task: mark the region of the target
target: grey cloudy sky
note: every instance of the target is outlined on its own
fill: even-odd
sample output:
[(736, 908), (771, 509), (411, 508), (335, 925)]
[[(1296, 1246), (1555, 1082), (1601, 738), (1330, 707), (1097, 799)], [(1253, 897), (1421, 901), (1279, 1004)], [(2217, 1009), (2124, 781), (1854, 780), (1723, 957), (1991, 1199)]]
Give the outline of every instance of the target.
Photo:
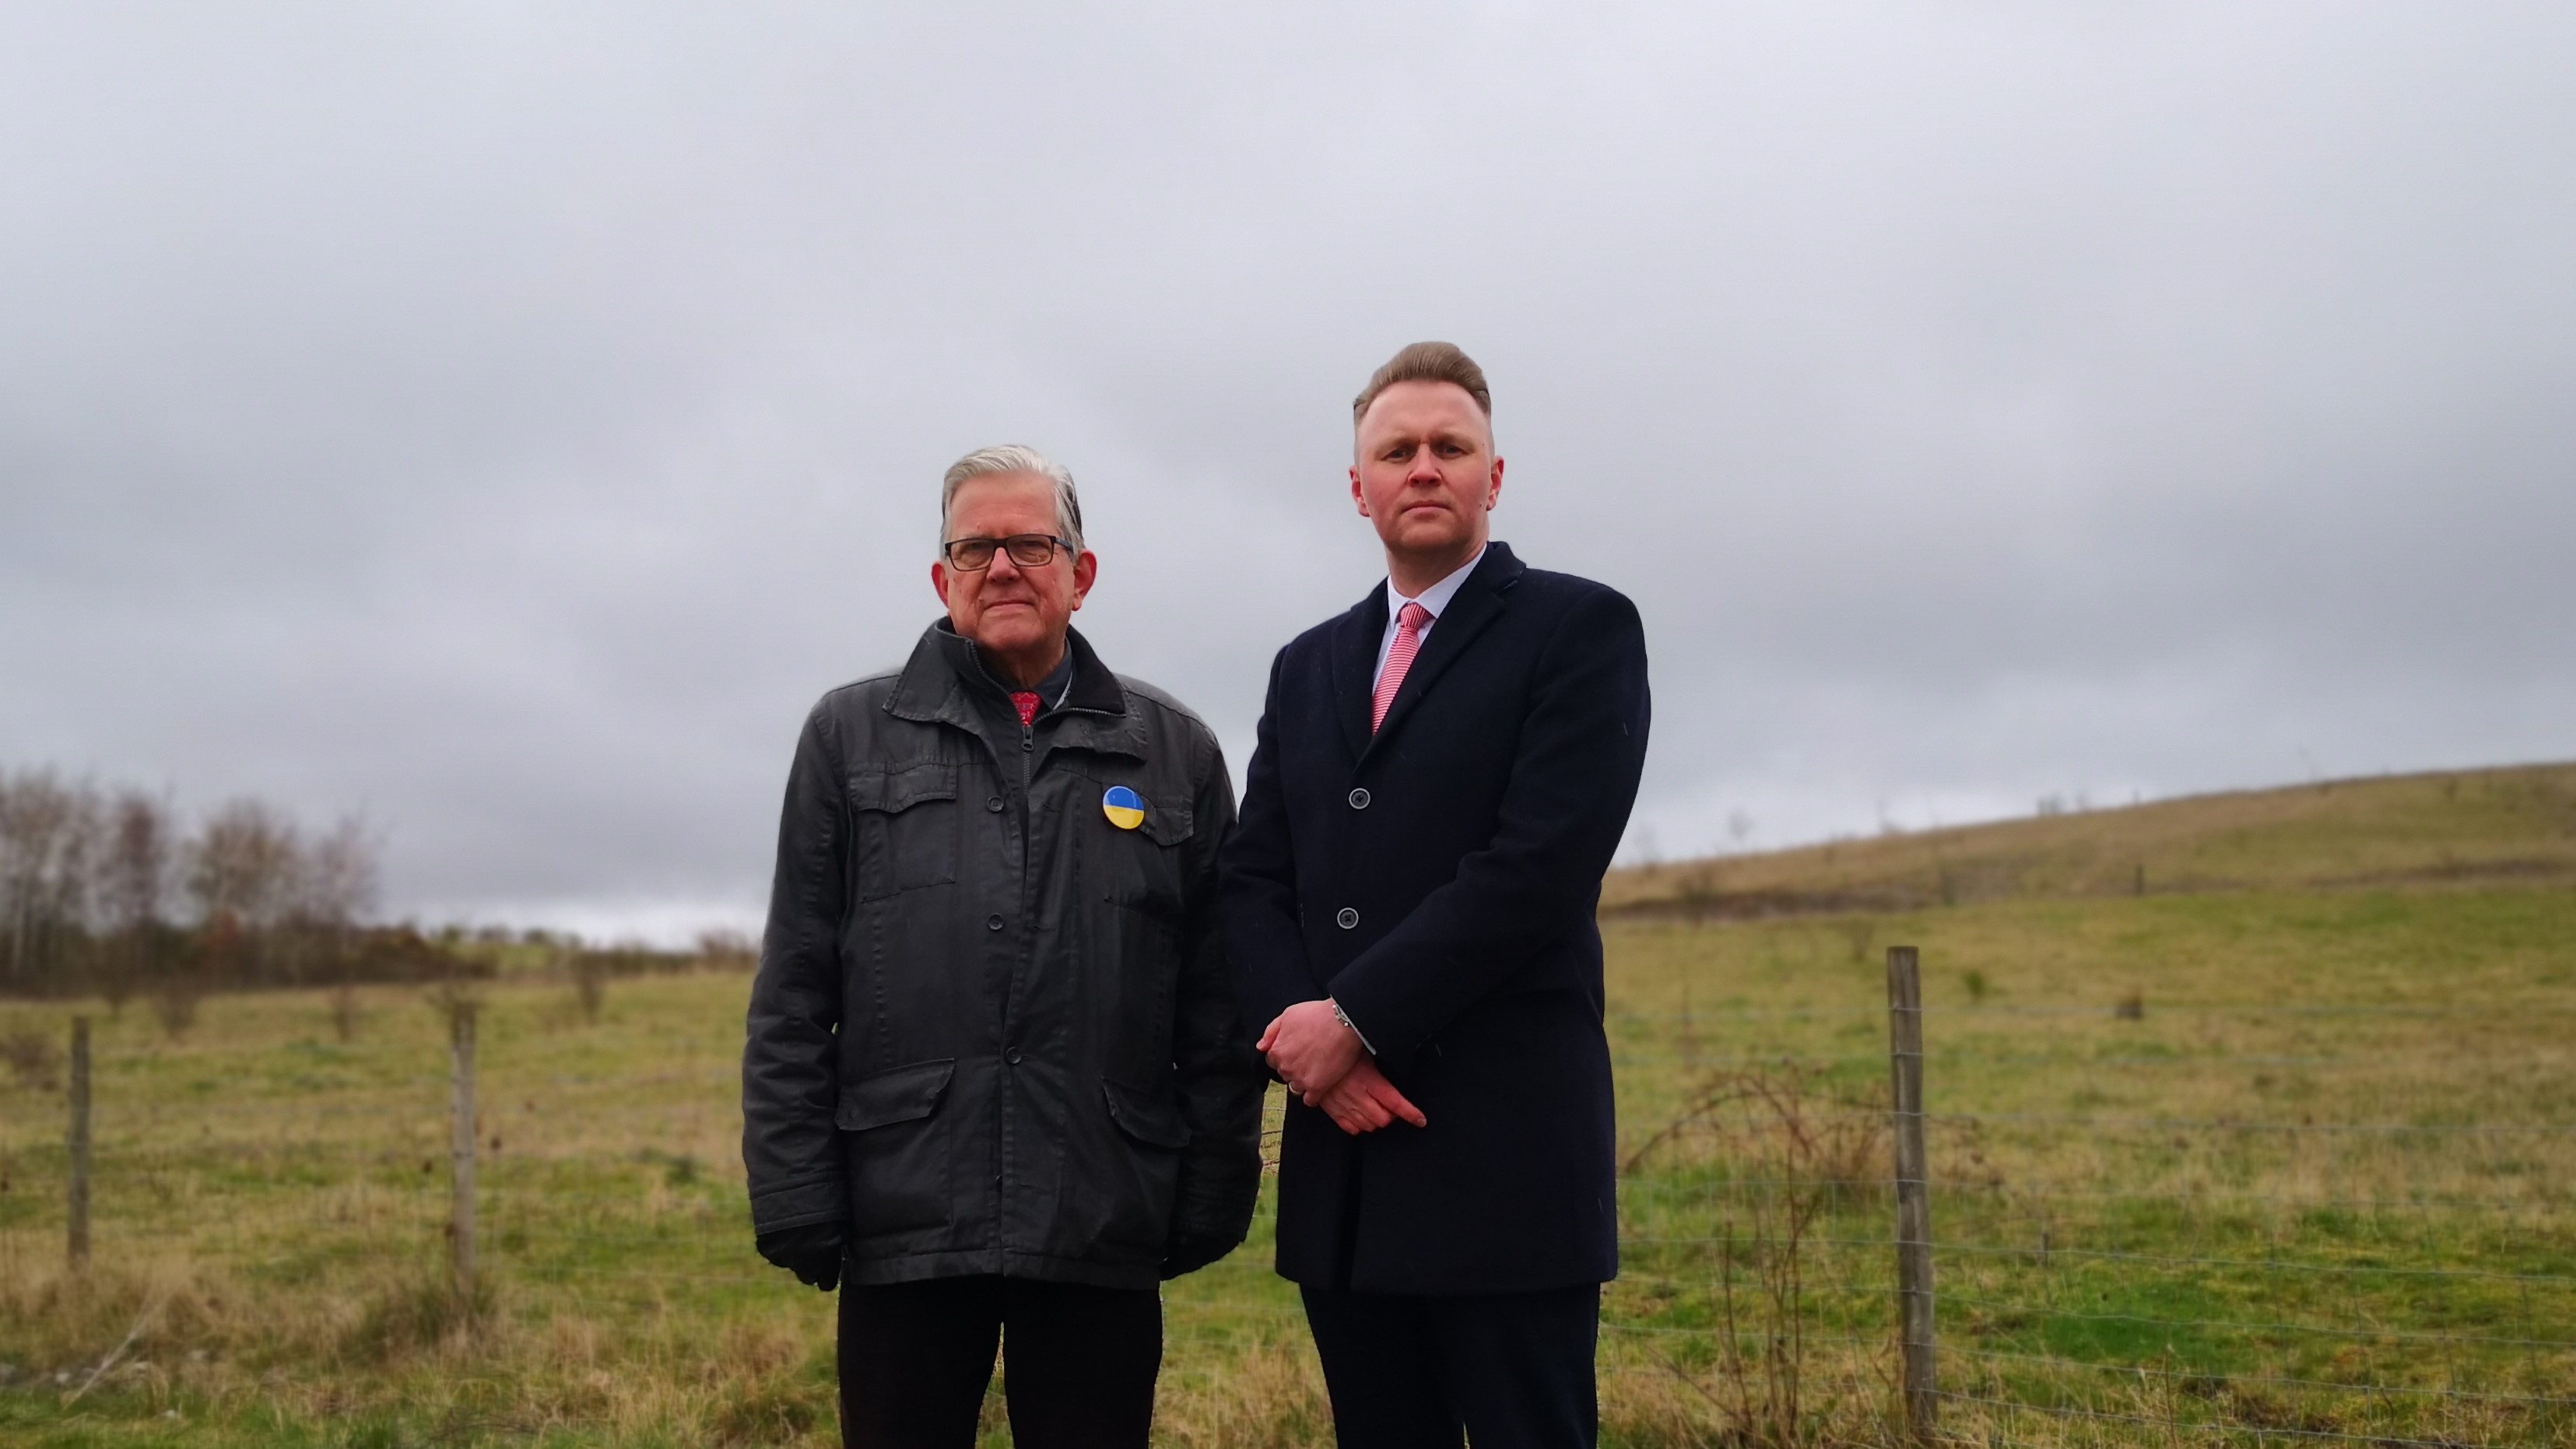
[(2027, 811), (2046, 793), (2104, 801), (2330, 774), (2576, 756), (2576, 477), (2576, 12), (2562, 5), (2055, 5), (1072, 7), (13, 4), (0, 13), (0, 760), (171, 785), (191, 805), (255, 791), (317, 818), (361, 807), (385, 835), (394, 910), (661, 932), (756, 917), (792, 732), (822, 688), (896, 661), (937, 608), (926, 579), (938, 471), (973, 445), (1031, 441), (1080, 476), (1103, 580), (1080, 622), (1113, 662), (1192, 701), (1244, 765), (1270, 652), (1379, 577), (1373, 538), (1347, 505), (1347, 397), (1397, 344), (1446, 336), (1487, 364), (1509, 473), (1496, 531), (1534, 563), (1609, 580), (1642, 604), (1654, 657), (1658, 731), (1630, 856), (1716, 848), (1741, 810), (1758, 844)]

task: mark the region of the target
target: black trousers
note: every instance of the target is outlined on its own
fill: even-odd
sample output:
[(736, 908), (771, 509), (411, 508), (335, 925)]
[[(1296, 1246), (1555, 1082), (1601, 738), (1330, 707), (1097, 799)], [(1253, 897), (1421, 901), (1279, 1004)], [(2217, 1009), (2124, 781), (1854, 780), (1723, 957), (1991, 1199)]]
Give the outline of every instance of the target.
[(1475, 1449), (1593, 1449), (1598, 1419), (1594, 1365), (1600, 1293), (1596, 1284), (1530, 1293), (1470, 1296), (1407, 1296), (1305, 1288), (1302, 1294), (1326, 1379), (1339, 1449), (1457, 1449), (1463, 1433)]
[(1145, 1449), (1162, 1346), (1161, 1301), (1155, 1289), (1123, 1290), (991, 1276), (969, 1276), (883, 1286), (844, 1285), (840, 1295), (838, 1356), (843, 1440), (848, 1449), (970, 1449), (999, 1346), (1014, 1443), (1024, 1449)]

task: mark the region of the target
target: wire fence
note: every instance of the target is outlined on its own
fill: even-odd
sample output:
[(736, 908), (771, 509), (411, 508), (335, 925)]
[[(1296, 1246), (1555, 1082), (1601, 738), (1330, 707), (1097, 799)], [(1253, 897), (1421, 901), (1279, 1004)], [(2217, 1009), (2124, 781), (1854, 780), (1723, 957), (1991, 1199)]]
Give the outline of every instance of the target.
[[(1628, 1010), (1608, 1019), (1620, 1096), (1622, 1276), (1605, 1291), (1601, 1357), (1605, 1438), (1631, 1444), (2576, 1444), (2576, 1113), (2521, 1072), (2481, 1070), (2576, 1025), (2576, 1013), (2253, 1001), (2140, 1010), (2134, 1003), (1925, 1006), (1906, 951), (1890, 960), (1891, 1004), (1865, 1008)], [(37, 1066), (62, 1080), (0, 1098), (0, 1386), (69, 1396), (161, 1374), (190, 1352), (345, 1365), (357, 1343), (385, 1355), (499, 1322), (555, 1353), (587, 1331), (623, 1344), (705, 1341), (709, 1325), (787, 1322), (802, 1342), (824, 1333), (823, 1303), (753, 1255), (734, 1148), (736, 1079), (719, 1036), (678, 1043), (649, 1066), (515, 1028), (475, 1040), (469, 1024), (444, 1065), (425, 1053), (360, 1077), (328, 1047), (268, 1040), (183, 1056), (122, 1033)], [(1250, 1242), (1225, 1262), (1167, 1286), (1165, 1403), (1223, 1443), (1257, 1420), (1328, 1438), (1294, 1289), (1269, 1272), (1273, 1186), (1267, 1182)], [(122, 1283), (92, 1312), (65, 1284)]]

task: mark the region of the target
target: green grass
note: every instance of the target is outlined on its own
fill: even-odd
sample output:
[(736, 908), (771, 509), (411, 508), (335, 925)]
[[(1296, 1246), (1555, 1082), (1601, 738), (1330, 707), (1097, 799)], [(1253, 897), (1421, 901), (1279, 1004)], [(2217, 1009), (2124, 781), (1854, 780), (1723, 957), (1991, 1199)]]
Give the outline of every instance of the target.
[[(2576, 1345), (2576, 1318), (2576, 995), (2562, 969), (2576, 931), (2576, 891), (2423, 887), (1979, 904), (1880, 919), (1881, 940), (1919, 943), (1925, 965), (1927, 1082), (1946, 1388), (2037, 1403), (2379, 1436), (2562, 1443), (2554, 1408), (2456, 1396), (2576, 1394)], [(1802, 1063), (1817, 1101), (1885, 1101), (1883, 964), (1859, 960), (1833, 921), (1778, 920), (1705, 925), (1635, 924), (1613, 933), (1615, 1039), (1635, 1067), (1620, 1076), (1623, 1124), (1669, 1120), (1695, 1076)], [(1810, 1237), (1811, 1280), (1859, 1285), (1858, 1308), (1812, 1304), (1812, 1324), (1886, 1327), (1886, 1208), (1874, 1200), (1837, 1203)], [(1749, 1195), (1718, 1191), (1654, 1216), (1703, 1224)], [(1740, 1130), (1712, 1145), (1739, 1164), (1759, 1149), (1760, 1133)], [(2017, 1439), (2065, 1427), (2023, 1414), (1996, 1426)], [(2156, 1388), (2197, 1386), (2181, 1404), (2153, 1400)], [(2113, 1008), (2134, 992), (2144, 1012), (2125, 1020)]]
[[(2017, 886), (1861, 914), (1614, 916), (1607, 933), (1623, 1159), (1624, 1275), (1605, 1298), (1604, 1439), (1618, 1445), (1883, 1442), (1894, 1406), (1884, 946), (1921, 947), (1942, 1362), (1945, 1423), (1968, 1439), (2034, 1443), (2256, 1442), (2279, 1431), (2468, 1443), (2576, 1443), (2576, 1373), (2576, 883), (2539, 868), (2439, 870), (2439, 862), (2548, 859), (2564, 770), (2339, 785), (1953, 832), (1948, 857), (2023, 860)], [(482, 1305), (462, 1315), (447, 1287), (444, 1023), (416, 990), (370, 989), (356, 1041), (340, 1042), (320, 993), (212, 998), (187, 1039), (167, 1041), (143, 1009), (98, 1023), (96, 1262), (81, 1278), (63, 1269), (60, 1069), (0, 1081), (0, 1441), (48, 1445), (666, 1445), (832, 1443), (830, 1303), (755, 1259), (742, 1194), (734, 1105), (745, 977), (705, 973), (618, 981), (592, 1024), (565, 985), (521, 978), (485, 987), (480, 1088)], [(1249, 1245), (1168, 1291), (1162, 1439), (1190, 1446), (1329, 1443), (1329, 1425), (1292, 1291), (1268, 1271), (1268, 1199)], [(2105, 866), (2153, 836), (2214, 886), (2133, 893)], [(1883, 889), (1915, 868), (1893, 841), (1876, 878), (1811, 852), (1813, 898)], [(60, 1036), (69, 1006), (10, 1004), (0, 1030)], [(70, 1395), (131, 1334), (133, 1349), (74, 1403)], [(1779, 857), (1719, 869), (1793, 879)], [(1008, 1443), (995, 1401), (985, 1442)]]

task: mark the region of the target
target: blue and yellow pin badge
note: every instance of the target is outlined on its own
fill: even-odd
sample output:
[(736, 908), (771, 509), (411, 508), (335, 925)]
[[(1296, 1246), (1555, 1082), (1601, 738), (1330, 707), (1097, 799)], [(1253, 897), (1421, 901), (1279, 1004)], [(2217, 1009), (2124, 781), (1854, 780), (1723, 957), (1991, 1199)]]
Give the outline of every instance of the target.
[(1105, 816), (1113, 825), (1122, 830), (1135, 830), (1143, 823), (1145, 816), (1145, 803), (1140, 795), (1126, 785), (1111, 786), (1102, 797), (1102, 809)]

